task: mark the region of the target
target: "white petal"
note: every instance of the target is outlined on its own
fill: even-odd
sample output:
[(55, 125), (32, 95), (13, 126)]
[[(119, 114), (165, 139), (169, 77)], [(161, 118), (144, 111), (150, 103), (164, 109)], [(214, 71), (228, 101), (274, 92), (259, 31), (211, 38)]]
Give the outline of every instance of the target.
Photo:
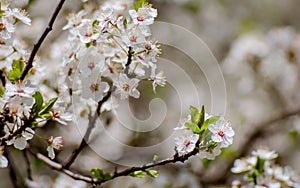
[(55, 155), (53, 147), (49, 146), (47, 147), (48, 155), (51, 159), (54, 159), (55, 157)]
[(35, 132), (33, 132), (35, 131), (30, 128), (26, 128), (23, 134), (23, 138), (24, 136), (26, 140), (28, 140), (32, 139)]
[(133, 89), (130, 93), (131, 96), (135, 98), (139, 98), (140, 94), (140, 93), (137, 89)]
[(14, 140), (14, 147), (20, 150), (21, 150), (25, 149), (27, 142), (25, 138), (23, 137), (21, 137)]
[(2, 155), (0, 157), (0, 168), (4, 168), (8, 166), (8, 161), (6, 157)]

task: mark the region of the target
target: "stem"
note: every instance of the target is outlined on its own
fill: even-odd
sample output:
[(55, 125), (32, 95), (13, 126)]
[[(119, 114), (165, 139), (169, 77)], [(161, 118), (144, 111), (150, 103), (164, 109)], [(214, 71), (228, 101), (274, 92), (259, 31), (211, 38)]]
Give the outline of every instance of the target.
[(108, 92), (106, 96), (100, 101), (98, 102), (98, 106), (93, 116), (89, 115), (89, 123), (87, 129), (81, 142), (78, 148), (76, 148), (65, 162), (64, 161), (63, 167), (66, 169), (68, 169), (73, 163), (78, 156), (81, 151), (88, 145), (89, 138), (96, 123), (97, 118), (100, 116), (100, 111), (103, 104), (105, 102), (110, 98), (111, 94), (111, 92)]
[[(116, 178), (129, 175), (133, 172), (141, 170), (143, 171), (150, 168), (157, 166), (165, 165), (171, 163), (182, 162), (182, 163), (189, 159), (191, 156), (195, 155), (199, 152), (199, 148), (195, 147), (193, 151), (184, 155), (179, 156), (177, 152), (173, 157), (165, 159), (166, 160), (157, 161), (137, 167), (131, 167), (119, 172), (116, 171), (113, 175), (111, 179), (103, 180), (98, 181), (96, 178), (92, 178), (92, 177), (76, 173), (68, 169), (63, 165), (52, 160), (42, 154), (33, 152), (34, 151), (29, 150), (30, 153), (35, 157), (43, 162), (50, 167), (55, 170), (63, 173), (76, 180), (79, 180), (84, 181), (93, 185), (93, 186), (102, 184), (105, 182), (110, 181)], [(199, 140), (195, 145), (199, 145)]]
[(53, 14), (48, 24), (47, 28), (46, 28), (36, 44), (34, 44), (34, 46), (29, 58), (28, 62), (21, 75), (19, 79), (21, 81), (23, 81), (25, 78), (30, 69), (33, 67), (33, 62), (36, 55), (41, 45), (49, 33), (51, 30), (52, 32), (54, 22), (56, 19), (59, 13), (60, 12), (65, 1), (66, 0), (60, 0), (59, 4), (57, 5), (56, 9)]

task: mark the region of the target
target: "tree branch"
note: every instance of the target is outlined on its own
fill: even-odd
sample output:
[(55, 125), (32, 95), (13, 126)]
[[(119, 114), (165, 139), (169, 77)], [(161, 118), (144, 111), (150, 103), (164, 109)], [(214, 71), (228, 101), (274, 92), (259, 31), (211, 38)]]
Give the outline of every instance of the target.
[(96, 121), (100, 114), (101, 106), (102, 108), (103, 103), (107, 101), (111, 95), (111, 94), (110, 90), (105, 97), (100, 101), (98, 102), (98, 106), (93, 116), (89, 115), (89, 123), (86, 131), (84, 135), (78, 148), (76, 148), (65, 162), (64, 161), (63, 167), (67, 169), (70, 167), (78, 156), (81, 151), (88, 145), (89, 138), (91, 134), (94, 127), (95, 127)]
[[(50, 167), (55, 170), (63, 173), (76, 180), (79, 180), (84, 181), (93, 185), (100, 185), (106, 182), (122, 176), (126, 176), (136, 171), (144, 171), (147, 169), (157, 166), (165, 165), (171, 163), (182, 162), (182, 163), (189, 159), (190, 157), (195, 155), (199, 152), (199, 148), (195, 147), (193, 151), (184, 155), (179, 156), (177, 152), (173, 157), (163, 160), (151, 163), (146, 164), (138, 167), (132, 167), (119, 172), (115, 172), (111, 178), (106, 180), (100, 180), (100, 181), (95, 178), (88, 176), (76, 173), (70, 170), (65, 168), (63, 165), (52, 160), (42, 154), (33, 152), (34, 151), (30, 150), (28, 151), (35, 157), (43, 162)], [(200, 141), (199, 139), (196, 145), (199, 145)]]
[(52, 31), (53, 26), (54, 22), (56, 19), (65, 1), (66, 0), (60, 0), (60, 1), (55, 10), (48, 24), (47, 28), (46, 28), (36, 44), (34, 44), (34, 46), (29, 58), (29, 59), (26, 66), (25, 67), (19, 79), (21, 81), (23, 81), (25, 78), (30, 69), (33, 67), (33, 62), (36, 55), (41, 45), (47, 36), (50, 31)]

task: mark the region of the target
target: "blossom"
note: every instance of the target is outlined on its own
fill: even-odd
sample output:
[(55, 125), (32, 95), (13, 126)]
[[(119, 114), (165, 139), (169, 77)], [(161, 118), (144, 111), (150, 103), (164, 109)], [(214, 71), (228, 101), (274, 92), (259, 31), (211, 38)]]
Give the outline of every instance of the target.
[(226, 147), (232, 144), (233, 141), (234, 131), (231, 126), (231, 124), (222, 117), (214, 124), (210, 124), (208, 128), (212, 135), (211, 137), (214, 142), (221, 143), (221, 147)]
[(34, 88), (28, 87), (23, 84), (13, 84), (9, 82), (8, 82), (5, 87), (6, 91), (5, 89), (5, 97), (9, 98), (16, 95), (19, 96), (28, 98), (32, 98), (33, 93), (34, 95), (35, 90)]
[(59, 150), (61, 150), (63, 146), (63, 138), (61, 136), (53, 138), (53, 136), (51, 136), (48, 140), (48, 148), (47, 146), (48, 156), (52, 159), (56, 158), (55, 157), (55, 154), (54, 149)]
[(93, 40), (97, 39), (99, 37), (99, 33), (94, 33), (94, 30), (92, 21), (87, 19), (83, 19), (82, 22), (82, 24), (78, 27), (77, 27), (72, 30), (71, 30), (75, 35), (79, 36), (81, 42), (85, 44), (91, 42)]
[(117, 88), (116, 93), (121, 95), (121, 99), (125, 99), (131, 96), (135, 98), (139, 98), (140, 94), (138, 90), (136, 88), (138, 85), (139, 80), (136, 78), (131, 78), (133, 79), (128, 78), (126, 74), (121, 73), (119, 76), (119, 78), (114, 84), (116, 87)]
[(7, 39), (6, 40), (11, 38), (11, 32), (12, 34), (15, 30), (15, 27), (11, 21), (12, 20), (6, 19), (8, 18), (1, 17), (0, 20), (0, 35), (3, 39)]
[(138, 9), (138, 11), (133, 10), (129, 10), (129, 13), (132, 19), (135, 24), (144, 25), (149, 25), (153, 24), (155, 16), (156, 18), (157, 16), (157, 10), (153, 8), (152, 8), (150, 4), (146, 4), (144, 3), (142, 7)]
[(8, 9), (8, 11), (7, 11), (5, 16), (12, 16), (16, 19), (19, 20), (28, 25), (31, 25), (31, 20), (27, 15), (26, 11), (16, 8), (12, 8), (14, 9)]
[[(35, 133), (35, 131), (28, 127), (21, 133), (22, 134), (17, 135), (7, 142), (8, 145), (12, 145), (13, 144), (15, 148), (16, 148), (20, 150), (26, 149), (25, 148), (27, 144), (27, 140), (28, 140), (32, 139)], [(9, 128), (7, 127), (4, 128), (6, 133), (9, 134), (11, 129), (16, 129), (14, 125), (15, 124), (8, 124)], [(9, 129), (10, 127), (10, 131)]]
[(160, 72), (156, 74), (154, 73), (151, 77), (153, 80), (152, 84), (153, 88), (153, 92), (156, 93), (156, 87), (157, 85), (164, 86), (166, 85), (166, 76), (165, 78), (164, 73), (165, 72), (161, 71)]
[(104, 93), (108, 92), (109, 88), (109, 86), (106, 82), (102, 82), (100, 77), (96, 76), (92, 73), (92, 75), (87, 77), (83, 77), (81, 81), (82, 81), (82, 97), (87, 99), (90, 98), (94, 99), (97, 102), (103, 98)]
[(181, 131), (180, 129), (180, 134), (179, 136), (175, 138), (176, 151), (181, 155), (191, 152), (194, 149), (197, 142), (199, 138), (199, 134), (194, 134), (191, 130), (187, 129), (182, 129)]
[(80, 11), (76, 14), (71, 13), (71, 15), (70, 13), (67, 18), (68, 22), (67, 25), (66, 24), (63, 28), (63, 30), (66, 30), (71, 28), (76, 27), (82, 24), (82, 17), (87, 13), (83, 10)]
[(262, 148), (257, 150), (252, 152), (252, 155), (257, 156), (263, 159), (270, 160), (274, 159), (278, 157), (278, 154), (274, 151), (275, 150), (271, 151), (270, 150), (266, 148)]
[(217, 147), (212, 148), (212, 149), (208, 147), (203, 150), (200, 150), (198, 156), (202, 159), (206, 158), (206, 159), (210, 160), (214, 160), (216, 156), (220, 155), (221, 153), (220, 145), (215, 146)]
[(255, 165), (257, 161), (257, 158), (255, 157), (250, 157), (248, 158), (238, 159), (234, 161), (234, 167), (231, 168), (231, 172), (235, 173), (239, 173), (246, 172), (251, 170), (253, 165)]
[(53, 110), (50, 111), (51, 117), (52, 115), (52, 120), (56, 121), (61, 124), (63, 125), (67, 125), (67, 122), (73, 121), (72, 120), (73, 115), (72, 114), (68, 112), (64, 112), (64, 114), (62, 111), (53, 109)]

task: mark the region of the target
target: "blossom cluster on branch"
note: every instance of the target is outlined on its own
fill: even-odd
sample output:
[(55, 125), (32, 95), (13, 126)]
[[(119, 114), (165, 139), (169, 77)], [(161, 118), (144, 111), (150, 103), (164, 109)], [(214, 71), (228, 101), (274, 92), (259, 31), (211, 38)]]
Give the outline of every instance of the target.
[(262, 148), (252, 152), (252, 155), (250, 156), (235, 160), (234, 165), (231, 169), (232, 172), (236, 174), (245, 174), (243, 182), (236, 180), (232, 182), (232, 187), (235, 188), (239, 187), (244, 188), (249, 187), (262, 188), (273, 187), (271, 188), (289, 187), (293, 187), (295, 188), (300, 187), (300, 177), (291, 167), (287, 166), (283, 167), (275, 163), (275, 159), (279, 156), (275, 151), (272, 151), (267, 148)]
[[(30, 26), (31, 20), (25, 11), (17, 8), (11, 8), (7, 2), (1, 1), (0, 24), (0, 46), (1, 52), (0, 76), (1, 80), (0, 91), (0, 127), (1, 131), (0, 140), (0, 167), (11, 167), (7, 152), (10, 145), (19, 150), (23, 150), (27, 164), (29, 162), (26, 152), (30, 153), (35, 157), (56, 170), (66, 174), (71, 177), (90, 183), (94, 186), (100, 185), (105, 182), (121, 176), (143, 177), (147, 175), (151, 177), (158, 177), (158, 172), (151, 167), (184, 161), (197, 154), (202, 158), (213, 159), (221, 153), (221, 149), (232, 145), (234, 132), (229, 121), (221, 116), (213, 116), (206, 114), (203, 108), (190, 107), (190, 117), (175, 129), (179, 136), (175, 138), (175, 153), (172, 157), (138, 167), (134, 167), (112, 173), (106, 172), (99, 168), (94, 168), (90, 170), (91, 175), (81, 175), (69, 170), (70, 165), (74, 162), (78, 155), (87, 144), (96, 122), (101, 113), (115, 109), (121, 100), (126, 100), (130, 97), (139, 98), (141, 91), (137, 90), (141, 81), (151, 81), (153, 93), (156, 93), (156, 86), (166, 86), (166, 79), (163, 72), (157, 70), (157, 58), (161, 54), (160, 45), (153, 37), (149, 26), (153, 24), (158, 11), (145, 1), (120, 0), (106, 1), (94, 10), (88, 2), (81, 11), (68, 15), (68, 23), (62, 28), (69, 31), (65, 45), (68, 46), (59, 64), (55, 69), (56, 73), (55, 83), (51, 82), (52, 72), (48, 71), (47, 65), (40, 62), (35, 56), (49, 32), (52, 30), (53, 24), (65, 1), (61, 0), (49, 22), (47, 27), (30, 53), (24, 43), (13, 37), (16, 26), (20, 21)], [(73, 120), (78, 117), (77, 121), (88, 121), (88, 125), (85, 135), (78, 147), (65, 162), (57, 163), (56, 152), (63, 149), (63, 136), (39, 135), (39, 130), (57, 124), (66, 125)], [(37, 138), (48, 145), (42, 153), (47, 151), (49, 158), (35, 151), (31, 144), (32, 138)], [(28, 164), (28, 174), (30, 174), (30, 164)], [(81, 103), (75, 104), (76, 99)]]

